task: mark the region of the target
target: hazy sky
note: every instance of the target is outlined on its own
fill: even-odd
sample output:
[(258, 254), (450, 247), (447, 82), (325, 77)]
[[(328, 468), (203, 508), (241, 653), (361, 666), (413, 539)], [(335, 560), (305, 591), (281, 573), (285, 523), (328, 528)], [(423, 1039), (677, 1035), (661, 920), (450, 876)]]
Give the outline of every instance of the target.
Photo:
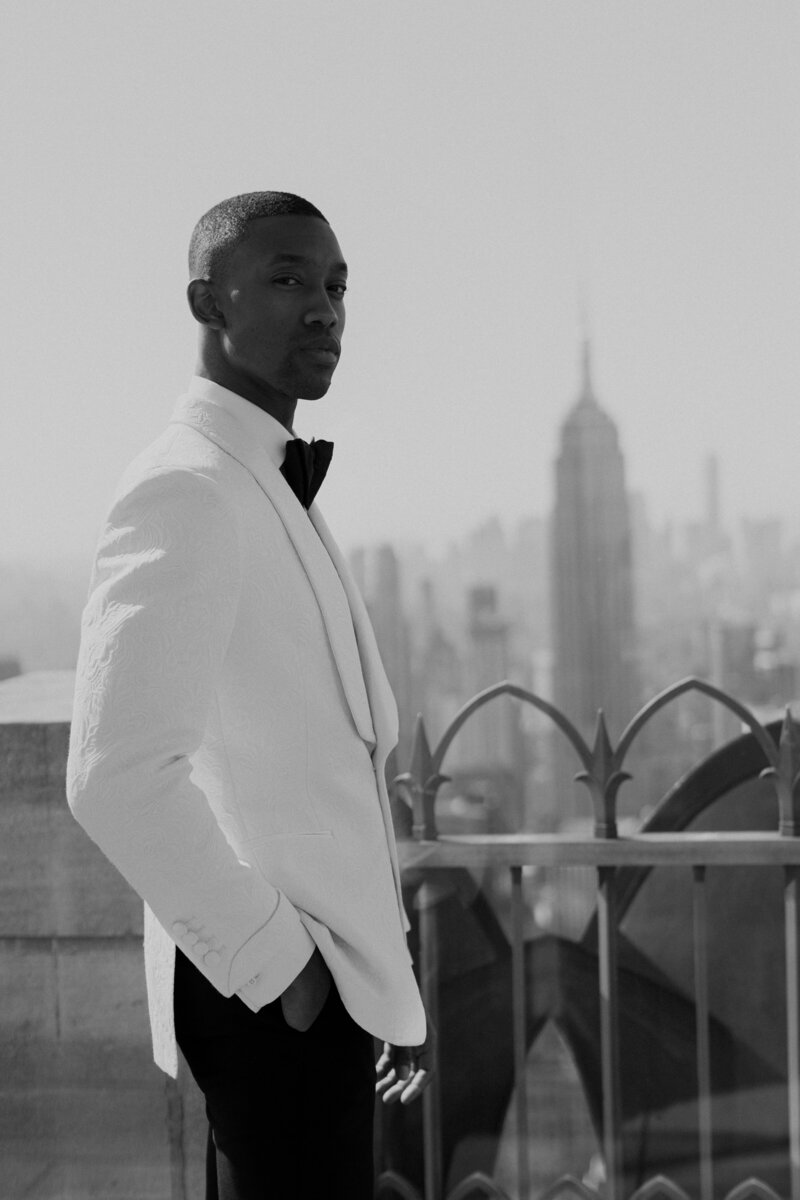
[(236, 192), (273, 187), (305, 194), (328, 215), (352, 269), (344, 354), (327, 398), (300, 406), (299, 431), (335, 440), (336, 454), (320, 503), (343, 546), (399, 537), (441, 544), (495, 512), (510, 519), (549, 510), (558, 427), (577, 393), (581, 304), (589, 313), (598, 397), (619, 425), (631, 487), (644, 490), (655, 518), (689, 517), (701, 509), (701, 460), (712, 449), (720, 455), (725, 516), (774, 512), (800, 519), (800, 17), (789, 0), (632, 0), (486, 0), (246, 2), (242, 0), (7, 0), (3, 7), (4, 415), (0, 445), (0, 558), (89, 554), (115, 482), (126, 461), (161, 430), (193, 370), (195, 335), (185, 300), (185, 249), (193, 223), (213, 203)]

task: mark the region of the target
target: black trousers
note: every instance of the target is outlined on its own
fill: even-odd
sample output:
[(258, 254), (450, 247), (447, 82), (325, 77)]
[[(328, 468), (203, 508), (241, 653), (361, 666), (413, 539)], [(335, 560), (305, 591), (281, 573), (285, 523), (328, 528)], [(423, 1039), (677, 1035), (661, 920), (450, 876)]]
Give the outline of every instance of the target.
[(210, 1130), (206, 1170), (206, 1200), (372, 1200), (374, 1192), (373, 1127), (375, 1076), (373, 1039), (349, 1017), (333, 984), (323, 1010), (308, 1031), (301, 1033), (286, 1025), (279, 999), (253, 1014), (237, 997), (223, 998), (179, 949), (176, 954), (174, 1001), (177, 1041), (205, 1098)]

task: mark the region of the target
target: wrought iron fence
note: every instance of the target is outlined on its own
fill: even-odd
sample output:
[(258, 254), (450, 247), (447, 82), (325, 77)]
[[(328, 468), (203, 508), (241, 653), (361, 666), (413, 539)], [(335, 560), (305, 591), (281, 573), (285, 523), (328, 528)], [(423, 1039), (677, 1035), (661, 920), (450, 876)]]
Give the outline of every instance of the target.
[[(781, 728), (765, 728), (746, 707), (710, 683), (690, 677), (661, 692), (634, 717), (614, 747), (601, 711), (592, 748), (570, 721), (547, 701), (512, 683), (503, 682), (477, 695), (459, 711), (435, 748), (431, 751), (422, 717), (417, 721), (410, 770), (394, 782), (413, 812), (413, 840), (400, 844), (404, 872), (421, 872), (418, 899), (421, 988), (434, 1024), (439, 1018), (436, 881), (441, 871), (480, 867), (506, 873), (510, 881), (511, 1011), (516, 1119), (516, 1194), (522, 1200), (532, 1196), (527, 1140), (530, 1127), (526, 1087), (526, 997), (524, 869), (534, 867), (592, 867), (596, 877), (596, 948), (601, 1088), (599, 1121), (605, 1180), (599, 1190), (609, 1200), (687, 1199), (687, 1192), (663, 1173), (632, 1189), (625, 1182), (619, 1037), (626, 1032), (620, 1006), (619, 922), (626, 870), (680, 865), (691, 869), (697, 1164), (698, 1200), (713, 1200), (721, 1193), (715, 1176), (712, 1044), (718, 1033), (709, 1001), (709, 940), (707, 868), (720, 866), (781, 867), (783, 875), (786, 1048), (785, 1083), (788, 1109), (787, 1190), (793, 1200), (800, 1200), (800, 797), (800, 730), (788, 710)], [(700, 692), (730, 710), (745, 726), (761, 764), (760, 776), (774, 787), (779, 813), (778, 828), (771, 832), (687, 832), (676, 830), (620, 836), (617, 809), (618, 788), (628, 778), (624, 763), (637, 736), (659, 710), (688, 692)], [(587, 787), (594, 817), (593, 837), (560, 834), (438, 835), (435, 816), (436, 796), (447, 776), (442, 772), (447, 751), (463, 726), (483, 705), (509, 694), (545, 713), (574, 748), (581, 770), (576, 777)], [(442, 1146), (441, 1077), (439, 1073), (423, 1097), (424, 1178), (421, 1191), (396, 1169), (384, 1170), (378, 1184), (379, 1200), (442, 1200), (444, 1189)], [(446, 1200), (506, 1196), (497, 1183), (480, 1171), (460, 1180)], [(598, 1192), (572, 1176), (563, 1176), (548, 1187), (538, 1200), (555, 1200), (565, 1196), (595, 1200)], [(727, 1200), (766, 1200), (779, 1194), (764, 1181), (750, 1177), (728, 1191)]]

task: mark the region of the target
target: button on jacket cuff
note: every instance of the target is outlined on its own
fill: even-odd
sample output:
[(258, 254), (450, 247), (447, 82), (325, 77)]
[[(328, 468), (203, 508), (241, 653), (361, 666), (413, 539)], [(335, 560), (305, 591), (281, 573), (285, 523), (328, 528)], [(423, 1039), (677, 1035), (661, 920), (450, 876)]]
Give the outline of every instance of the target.
[(309, 960), (315, 948), (315, 942), (302, 923), (298, 912), (283, 894), (279, 893), (279, 903), (270, 920), (255, 933), (236, 954), (231, 965), (230, 986), (254, 1013), (281, 995), (297, 976)]

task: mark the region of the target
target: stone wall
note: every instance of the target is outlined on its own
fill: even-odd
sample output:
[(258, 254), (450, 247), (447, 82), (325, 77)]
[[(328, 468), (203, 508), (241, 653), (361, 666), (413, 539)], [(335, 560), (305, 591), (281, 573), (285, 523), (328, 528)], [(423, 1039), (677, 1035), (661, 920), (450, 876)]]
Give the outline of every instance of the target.
[(141, 902), (72, 818), (65, 800), (64, 783), (69, 724), (57, 693), (72, 690), (68, 672), (61, 681), (10, 680), (0, 684), (0, 1164), (0, 1195), (45, 1200), (201, 1200), (205, 1126), (199, 1095), (186, 1071), (177, 1085), (153, 1065), (150, 1049), (141, 942)]

